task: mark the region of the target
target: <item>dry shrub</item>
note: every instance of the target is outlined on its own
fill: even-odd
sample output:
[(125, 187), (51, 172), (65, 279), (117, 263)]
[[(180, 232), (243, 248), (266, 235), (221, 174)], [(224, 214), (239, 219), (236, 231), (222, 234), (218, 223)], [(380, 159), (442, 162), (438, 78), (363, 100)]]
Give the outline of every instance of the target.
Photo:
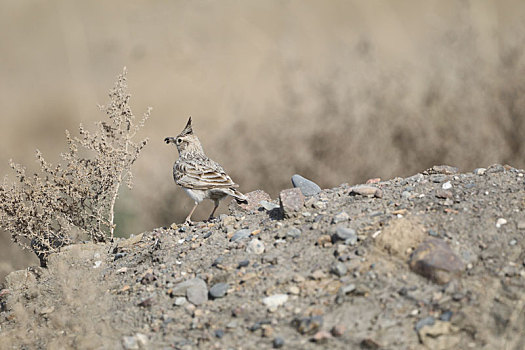
[(148, 139), (135, 141), (136, 135), (150, 114), (150, 108), (145, 112), (142, 119), (137, 123), (129, 105), (130, 96), (127, 92), (126, 69), (124, 70), (109, 93), (110, 102), (105, 106), (99, 106), (109, 119), (96, 123), (96, 130), (92, 133), (80, 125), (78, 137), (74, 137), (66, 130), (68, 150), (61, 154), (62, 163), (54, 165), (47, 162), (40, 151), (36, 151), (36, 158), (40, 166), (40, 171), (32, 175), (27, 174), (24, 167), (11, 161), (10, 166), (16, 173), (17, 182), (9, 183), (7, 176), (0, 188), (0, 228), (10, 232), (13, 240), (24, 248), (34, 250), (44, 266), (47, 255), (56, 251), (61, 247), (71, 243), (80, 237), (89, 237), (94, 243), (113, 239), (115, 224), (115, 205), (120, 186), (125, 182), (130, 189), (132, 185), (131, 167), (146, 144)]

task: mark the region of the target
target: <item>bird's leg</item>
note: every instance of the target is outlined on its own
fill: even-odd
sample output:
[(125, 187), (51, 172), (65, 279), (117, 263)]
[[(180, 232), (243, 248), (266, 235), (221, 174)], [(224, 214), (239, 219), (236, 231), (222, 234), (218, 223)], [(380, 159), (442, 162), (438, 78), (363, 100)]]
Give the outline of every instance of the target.
[(191, 217), (194, 211), (198, 205), (198, 202), (195, 202), (195, 204), (186, 218), (184, 224), (186, 224), (190, 225), (192, 223), (191, 221)]
[(219, 205), (219, 202), (220, 201), (216, 200), (214, 202), (214, 207), (211, 214), (210, 215), (208, 219), (208, 221), (211, 221), (214, 217), (215, 212)]

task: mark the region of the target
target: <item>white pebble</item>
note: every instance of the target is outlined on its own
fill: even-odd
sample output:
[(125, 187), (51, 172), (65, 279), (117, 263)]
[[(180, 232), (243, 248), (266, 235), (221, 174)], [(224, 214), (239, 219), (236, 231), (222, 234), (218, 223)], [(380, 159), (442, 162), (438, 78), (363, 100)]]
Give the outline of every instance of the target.
[(93, 268), (97, 268), (101, 266), (102, 262), (103, 261), (97, 260), (99, 261), (95, 261)]
[(262, 300), (265, 305), (271, 310), (275, 310), (278, 307), (286, 303), (288, 299), (288, 295), (286, 294), (274, 294), (276, 295), (269, 296), (265, 298)]
[(452, 185), (450, 181), (448, 181), (446, 182), (442, 185), (442, 188), (445, 190), (451, 189), (452, 187)]
[(498, 218), (496, 223), (496, 227), (499, 228), (504, 225), (507, 224), (507, 220), (503, 218)]

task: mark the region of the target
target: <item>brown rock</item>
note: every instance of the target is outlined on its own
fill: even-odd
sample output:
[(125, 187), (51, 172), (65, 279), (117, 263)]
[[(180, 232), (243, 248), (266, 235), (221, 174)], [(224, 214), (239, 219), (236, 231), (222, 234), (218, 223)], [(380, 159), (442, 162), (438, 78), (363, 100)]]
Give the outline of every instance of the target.
[(286, 217), (293, 217), (303, 208), (304, 204), (305, 198), (303, 194), (299, 188), (294, 188), (290, 189), (282, 190), (279, 195), (281, 209), (285, 216)]
[(365, 338), (367, 339), (363, 339), (360, 344), (361, 349), (363, 349), (376, 350), (381, 348), (381, 345), (374, 340), (369, 338)]
[(358, 186), (351, 188), (349, 195), (360, 195), (364, 196), (382, 198), (382, 192), (379, 188), (371, 186)]
[(319, 343), (325, 343), (328, 339), (332, 338), (332, 335), (328, 332), (324, 330), (323, 330), (316, 332), (312, 339), (314, 342)]
[(323, 246), (327, 243), (331, 243), (332, 239), (330, 235), (322, 235), (318, 237), (317, 241), (317, 245), (322, 246)]
[(433, 238), (429, 238), (419, 245), (416, 250), (412, 253), (409, 263), (411, 269), (415, 272), (439, 284), (444, 284), (449, 282), (454, 275), (459, 275), (464, 268), (464, 264), (461, 260), (450, 248), (446, 242), (440, 239)]
[(247, 203), (238, 203), (233, 199), (230, 205), (230, 209), (233, 211), (238, 210), (253, 211), (257, 209), (261, 206), (260, 203), (262, 201), (271, 201), (271, 197), (265, 192), (261, 190), (256, 190), (245, 194), (247, 199)]
[(437, 189), (435, 195), (437, 198), (448, 199), (446, 198), (451, 198), (453, 197), (453, 193), (449, 190)]
[(335, 337), (340, 337), (343, 335), (344, 335), (345, 330), (346, 330), (344, 325), (339, 324), (334, 326), (333, 327), (331, 330), (331, 334)]

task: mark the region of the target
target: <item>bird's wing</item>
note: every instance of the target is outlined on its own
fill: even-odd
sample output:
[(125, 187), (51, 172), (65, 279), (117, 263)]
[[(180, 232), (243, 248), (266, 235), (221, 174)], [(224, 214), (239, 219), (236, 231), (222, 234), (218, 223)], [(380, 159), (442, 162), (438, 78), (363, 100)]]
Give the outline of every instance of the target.
[(230, 177), (218, 163), (206, 158), (207, 159), (194, 159), (179, 161), (176, 162), (174, 166), (174, 177), (177, 184), (186, 188), (207, 190), (205, 189), (220, 188), (224, 188), (239, 187)]

